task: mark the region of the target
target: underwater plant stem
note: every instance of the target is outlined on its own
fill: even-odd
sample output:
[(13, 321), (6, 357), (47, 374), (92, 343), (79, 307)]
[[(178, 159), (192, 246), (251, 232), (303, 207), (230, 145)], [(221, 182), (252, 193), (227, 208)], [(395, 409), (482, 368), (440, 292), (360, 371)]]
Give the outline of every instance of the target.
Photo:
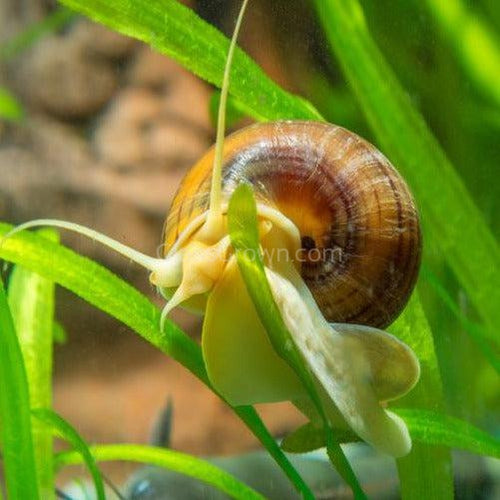
[(312, 492), (285, 455), (275, 439), (264, 424), (253, 406), (238, 406), (233, 408), (235, 412), (245, 423), (248, 427), (274, 459), (299, 492), (301, 493), (304, 500), (314, 500), (314, 496)]
[[(33, 272), (27, 270), (17, 265), (10, 276), (8, 292), (9, 303), (25, 364), (29, 389), (30, 403), (31, 407), (41, 407), (50, 408), (52, 404), (52, 370), (53, 348), (54, 302), (54, 283)], [(54, 498), (54, 480), (52, 459), (53, 451), (53, 440), (51, 432), (40, 422), (32, 421), (32, 429), (39, 490), (44, 499)], [(43, 230), (38, 233), (53, 241), (58, 241), (58, 235), (53, 230)]]
[(31, 411), (33, 417), (43, 424), (55, 434), (64, 440), (81, 456), (83, 461), (87, 467), (95, 487), (95, 496), (96, 500), (106, 500), (105, 490), (103, 478), (92, 454), (86, 442), (72, 426), (58, 414), (50, 409), (44, 408), (33, 408)]
[[(432, 334), (419, 298), (418, 289), (414, 293), (403, 314), (388, 330), (412, 347), (419, 359), (421, 368), (420, 380), (414, 389), (396, 403), (401, 407), (443, 411), (444, 407), (442, 384)], [(449, 448), (416, 442), (413, 446), (411, 453), (407, 456), (397, 460), (397, 465), (401, 486), (401, 495), (404, 500), (415, 500), (423, 498), (431, 500), (453, 500), (453, 483), (451, 454)]]
[(3, 285), (0, 278), (0, 421), (0, 441), (2, 445), (3, 469), (8, 497), (14, 499), (28, 499), (36, 500), (40, 498), (37, 479), (31, 425), (28, 384), (23, 357), (13, 322)]

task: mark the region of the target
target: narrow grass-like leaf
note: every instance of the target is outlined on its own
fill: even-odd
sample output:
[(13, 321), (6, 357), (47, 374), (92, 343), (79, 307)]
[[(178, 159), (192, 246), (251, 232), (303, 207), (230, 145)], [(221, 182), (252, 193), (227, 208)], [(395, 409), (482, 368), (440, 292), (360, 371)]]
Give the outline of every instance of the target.
[[(65, 5), (115, 30), (143, 41), (147, 43), (160, 52), (170, 56), (197, 75), (211, 83), (220, 86), (229, 45), (229, 40), (218, 30), (198, 17), (192, 10), (174, 0), (158, 0), (154, 2), (147, 0), (60, 0)], [(271, 80), (265, 74), (242, 50), (236, 49), (231, 74), (230, 93), (236, 98), (248, 114), (258, 119), (300, 118), (307, 119), (321, 119), (320, 115), (310, 103), (285, 91)]]
[(66, 8), (62, 7), (57, 9), (52, 13), (47, 16), (40, 21), (35, 23), (27, 28), (18, 35), (4, 43), (0, 47), (0, 60), (8, 60), (16, 56), (23, 51), (27, 49), (37, 42), (40, 38), (61, 28), (75, 18), (75, 13)]
[[(8, 299), (24, 360), (27, 375), (31, 407), (52, 407), (52, 363), (54, 296), (54, 284), (35, 273), (16, 266), (10, 277), (8, 291)], [(39, 489), (43, 498), (51, 498), (54, 494), (52, 455), (52, 434), (46, 427), (37, 422), (32, 422), (32, 429)], [(43, 236), (49, 238), (53, 241), (57, 241), (57, 234), (52, 231), (44, 231)]]
[[(417, 291), (411, 298), (404, 312), (388, 330), (411, 347), (419, 359), (421, 370), (421, 375), (417, 386), (404, 397), (398, 401), (398, 405), (424, 409), (443, 411), (444, 407), (441, 379), (432, 334), (420, 302)], [(436, 446), (419, 443), (415, 443), (409, 455), (397, 460), (398, 469), (401, 485), (401, 491), (403, 499), (418, 499), (422, 498), (440, 500), (453, 499), (453, 482), (450, 450), (444, 446)]]
[(498, 343), (497, 326), (500, 322), (500, 287), (500, 253), (499, 246), (463, 183), (419, 113), (414, 107), (370, 35), (362, 10), (357, 0), (315, 0), (316, 8), (328, 39), (379, 143), (385, 153), (409, 181), (421, 209), (427, 247), (431, 247), (445, 257), (488, 328), (491, 340)]
[(0, 431), (5, 479), (8, 497), (14, 499), (40, 499), (38, 488), (31, 425), (28, 382), (22, 353), (18, 341), (3, 285), (0, 279), (0, 423)]
[[(316, 450), (325, 446), (325, 440), (324, 431), (316, 426), (311, 421), (298, 428), (282, 440), (281, 446), (284, 451), (292, 453), (307, 453)], [(335, 436), (340, 443), (344, 443), (355, 442), (361, 440), (353, 432), (346, 429), (335, 429)]]
[(82, 460), (86, 465), (92, 477), (94, 484), (98, 500), (105, 500), (105, 496), (103, 479), (88, 445), (75, 429), (65, 420), (56, 413), (51, 410), (42, 408), (32, 409), (32, 415), (39, 421), (52, 429), (53, 433), (68, 442), (81, 457)]
[[(486, 456), (500, 458), (500, 441), (487, 433), (469, 423), (451, 416), (428, 410), (392, 408), (392, 410), (403, 418), (407, 424), (412, 438), (415, 442), (429, 445), (444, 446)], [(283, 440), (282, 447), (285, 451), (295, 453), (302, 453), (316, 450), (325, 446), (323, 431), (309, 422), (298, 428)], [(353, 442), (359, 440), (353, 433), (345, 432), (339, 435), (341, 442)]]
[(307, 368), (286, 327), (281, 317), (280, 311), (274, 301), (271, 290), (266, 277), (263, 263), (260, 257), (256, 206), (251, 186), (242, 183), (234, 192), (231, 198), (228, 210), (228, 225), (232, 244), (235, 250), (239, 268), (250, 296), (262, 323), (276, 352), (291, 366), (299, 377), (322, 418), (329, 457), (343, 478), (351, 487), (356, 498), (366, 498), (363, 491), (343, 452), (333, 434), (314, 383), (313, 376)]
[(461, 325), (467, 332), (473, 341), (474, 341), (495, 370), (500, 374), (500, 348), (496, 353), (487, 334), (484, 330), (483, 325), (477, 323), (467, 318), (449, 294), (446, 289), (439, 281), (436, 275), (428, 267), (422, 267), (421, 276), (430, 283), (444, 304), (454, 315), (459, 321)]
[(436, 412), (425, 410), (401, 409), (394, 409), (407, 423), (413, 439), (420, 442), (432, 445), (442, 445), (471, 452), (477, 454), (500, 458), (500, 441), (474, 426), (462, 420)]
[(493, 30), (488, 24), (487, 20), (481, 17), (479, 12), (474, 12), (461, 0), (425, 0), (429, 11), (451, 46), (470, 81), (474, 83), (480, 92), (498, 106), (500, 106), (500, 87), (498, 83), (500, 79), (500, 41)]
[[(12, 229), (11, 225), (0, 223), (0, 258), (19, 264), (70, 290), (90, 303), (124, 323), (161, 351), (175, 359), (211, 388), (206, 372), (200, 346), (189, 337), (173, 321), (167, 320), (164, 332), (159, 331), (160, 319), (160, 312), (150, 301), (131, 286), (106, 269), (89, 259), (81, 256), (64, 247), (29, 232), (14, 235), (6, 239), (1, 238)], [(265, 426), (253, 407), (242, 406), (233, 409), (269, 452), (292, 482), (305, 498), (311, 498), (310, 490), (284, 454)]]
[(314, 498), (309, 486), (307, 485), (286, 456), (281, 449), (273, 435), (269, 431), (262, 421), (257, 412), (252, 406), (240, 406), (232, 408), (234, 411), (248, 427), (269, 453), (301, 494), (304, 500)]
[(13, 122), (19, 122), (24, 116), (24, 111), (22, 106), (19, 102), (6, 88), (0, 87), (0, 119)]
[[(168, 469), (197, 479), (215, 487), (236, 499), (245, 500), (263, 500), (264, 497), (228, 473), (205, 461), (196, 457), (175, 451), (157, 447), (126, 444), (119, 444), (115, 445), (90, 446), (90, 451), (97, 461), (123, 461), (145, 463)], [(72, 452), (64, 452), (56, 455), (56, 466), (59, 468), (66, 465), (80, 464), (83, 460), (79, 454)]]

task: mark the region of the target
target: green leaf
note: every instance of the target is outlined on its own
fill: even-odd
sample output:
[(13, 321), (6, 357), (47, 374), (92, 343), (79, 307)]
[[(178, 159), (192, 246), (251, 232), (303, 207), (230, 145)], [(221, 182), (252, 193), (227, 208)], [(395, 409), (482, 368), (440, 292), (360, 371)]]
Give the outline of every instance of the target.
[(313, 499), (314, 497), (309, 487), (295, 469), (279, 446), (273, 435), (271, 435), (256, 411), (252, 406), (241, 406), (233, 408), (234, 411), (242, 420), (259, 440), (281, 468), (300, 493), (304, 499)]
[[(197, 75), (211, 83), (220, 86), (230, 41), (218, 30), (198, 17), (193, 11), (174, 0), (158, 0), (154, 2), (147, 0), (60, 0), (67, 6), (119, 32), (146, 42), (158, 51), (173, 58)], [(319, 113), (306, 101), (285, 91), (271, 80), (252, 59), (238, 48), (235, 52), (231, 73), (231, 81), (229, 91), (241, 104), (247, 114), (257, 119), (321, 119)]]
[[(324, 431), (312, 423), (310, 422), (300, 427), (284, 438), (281, 443), (281, 447), (285, 452), (294, 453), (307, 453), (316, 450), (325, 446), (325, 442)], [(347, 429), (334, 429), (335, 435), (337, 439), (340, 443), (344, 443), (355, 442), (361, 440), (353, 432)]]
[(488, 24), (487, 20), (481, 17), (479, 13), (468, 8), (462, 0), (426, 0), (427, 8), (449, 43), (463, 69), (471, 81), (483, 95), (491, 100), (496, 106), (500, 106), (500, 87), (498, 83), (500, 76), (500, 41), (493, 30)]
[(500, 322), (500, 287), (500, 253), (498, 244), (459, 176), (402, 87), (369, 33), (363, 12), (357, 0), (315, 0), (316, 8), (328, 39), (357, 98), (370, 126), (382, 149), (410, 183), (421, 211), (424, 228), (424, 238), (428, 251), (442, 255), (447, 261), (488, 327), (490, 339), (498, 344), (497, 326)]
[[(161, 467), (190, 476), (213, 486), (236, 499), (247, 500), (262, 500), (264, 497), (228, 473), (201, 459), (179, 452), (157, 447), (125, 444), (94, 446), (89, 449), (97, 461), (123, 461), (145, 463)], [(56, 467), (78, 464), (82, 462), (81, 456), (73, 452), (64, 452), (56, 455)]]
[(442, 445), (457, 449), (461, 449), (469, 452), (493, 457), (500, 458), (500, 441), (474, 426), (460, 419), (448, 415), (444, 415), (437, 412), (426, 410), (402, 409), (394, 409), (394, 411), (404, 419), (408, 425), (412, 438), (416, 441), (432, 445)]
[[(54, 284), (34, 273), (16, 265), (11, 275), (8, 290), (8, 299), (24, 360), (28, 382), (31, 407), (50, 407), (52, 403), (52, 340), (54, 305)], [(44, 498), (49, 498), (53, 496), (52, 434), (41, 423), (33, 422), (32, 429), (38, 478), (39, 490)], [(52, 231), (44, 230), (43, 236), (49, 238), (53, 241), (57, 241), (57, 234)]]
[(356, 498), (365, 498), (364, 493), (342, 450), (332, 432), (314, 383), (313, 377), (307, 368), (282, 319), (281, 314), (273, 298), (260, 255), (256, 205), (251, 187), (246, 184), (241, 184), (234, 192), (229, 202), (228, 215), (228, 226), (232, 244), (235, 250), (239, 268), (250, 296), (262, 323), (276, 352), (291, 366), (302, 382), (322, 418), (329, 457), (346, 482), (350, 485)]
[[(131, 286), (106, 269), (89, 259), (81, 256), (64, 247), (29, 232), (18, 233), (6, 239), (2, 238), (14, 227), (0, 222), (0, 258), (22, 265), (27, 269), (37, 272), (42, 276), (70, 290), (91, 304), (109, 314), (125, 324), (161, 351), (172, 357), (189, 370), (211, 389), (206, 373), (200, 347), (173, 322), (167, 319), (164, 332), (159, 331), (160, 319), (160, 312), (150, 301)], [(296, 487), (307, 498), (311, 498), (310, 490), (284, 454), (263, 423), (253, 407), (244, 406), (233, 409), (236, 413), (266, 448)]]
[[(419, 295), (416, 291), (411, 298), (404, 312), (388, 330), (412, 348), (419, 360), (421, 369), (421, 375), (417, 386), (404, 397), (398, 401), (398, 405), (406, 405), (412, 408), (419, 408), (444, 410), (442, 386), (432, 333), (419, 299)], [(409, 456), (396, 460), (400, 477), (402, 497), (406, 499), (420, 499), (423, 495), (428, 499), (442, 500), (448, 498), (453, 499), (453, 483), (450, 450), (445, 447), (430, 446), (426, 443), (415, 443)]]
[(32, 410), (32, 415), (38, 420), (52, 429), (54, 433), (65, 440), (72, 445), (88, 468), (93, 480), (98, 500), (106, 500), (103, 480), (94, 458), (87, 444), (74, 428), (65, 420), (56, 413), (51, 410), (42, 408), (36, 408)]
[(18, 122), (23, 119), (24, 115), (24, 111), (22, 106), (19, 102), (7, 89), (0, 87), (0, 119), (2, 119), (13, 122)]
[(23, 357), (14, 326), (3, 284), (0, 279), (0, 422), (0, 434), (6, 486), (9, 498), (16, 499), (40, 499), (38, 488), (31, 425), (28, 381), (26, 374)]
[(427, 266), (423, 266), (421, 273), (421, 277), (428, 281), (441, 299), (443, 304), (449, 309), (458, 320), (461, 326), (466, 330), (470, 337), (477, 345), (483, 354), (498, 374), (500, 374), (500, 349), (498, 353), (494, 350), (487, 333), (482, 325), (471, 320), (461, 311), (459, 307), (449, 294), (446, 288), (442, 285), (437, 277)]
[[(405, 420), (413, 440), (418, 443), (435, 446), (444, 446), (486, 456), (500, 458), (500, 441), (492, 436), (469, 423), (454, 417), (429, 410), (394, 408), (392, 410)], [(324, 431), (311, 423), (307, 423), (294, 431), (283, 440), (281, 448), (288, 452), (299, 453), (310, 452), (325, 446)], [(339, 429), (339, 440), (346, 443), (359, 440), (354, 434)]]

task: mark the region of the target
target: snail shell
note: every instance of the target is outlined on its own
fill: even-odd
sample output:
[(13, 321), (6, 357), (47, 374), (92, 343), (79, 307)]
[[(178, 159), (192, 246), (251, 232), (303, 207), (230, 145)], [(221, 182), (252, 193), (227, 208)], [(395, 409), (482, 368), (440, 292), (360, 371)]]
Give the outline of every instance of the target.
[[(263, 203), (278, 210), (295, 224), (300, 232), (302, 245), (301, 274), (326, 319), (331, 322), (361, 324), (381, 328), (391, 323), (404, 307), (415, 284), (421, 256), (421, 236), (418, 215), (411, 193), (403, 179), (383, 155), (373, 146), (355, 134), (338, 126), (322, 123), (289, 121), (252, 125), (225, 138), (222, 171), (222, 193), (227, 202), (238, 183), (247, 182), (253, 186), (257, 203)], [(165, 229), (165, 252), (169, 250), (189, 223), (208, 209), (214, 151), (213, 147), (188, 173), (174, 198)]]

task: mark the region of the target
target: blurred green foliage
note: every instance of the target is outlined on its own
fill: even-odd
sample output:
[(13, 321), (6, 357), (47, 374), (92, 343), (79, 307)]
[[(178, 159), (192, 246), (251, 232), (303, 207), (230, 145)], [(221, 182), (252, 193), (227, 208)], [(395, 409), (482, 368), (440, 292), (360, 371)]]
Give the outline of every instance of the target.
[[(462, 179), (476, 204), (497, 240), (500, 235), (500, 183), (498, 179), (500, 156), (500, 103), (486, 93), (478, 81), (474, 64), (465, 64), (457, 47), (468, 43), (477, 55), (477, 62), (489, 56), (481, 51), (482, 46), (466, 39), (460, 39), (461, 31), (457, 29), (447, 32), (429, 5), (437, 2), (374, 0), (361, 0), (371, 33), (415, 105), (423, 115)], [(427, 315), (433, 328), (449, 409), (457, 415), (477, 422), (493, 420), (500, 410), (500, 381), (493, 367), (498, 365), (500, 353), (489, 346), (487, 350), (491, 358), (491, 364), (487, 361), (480, 346), (472, 340), (471, 329), (481, 328), (481, 321), (470, 301), (468, 293), (460, 284), (447, 262), (447, 256), (436, 252), (427, 252), (420, 284)], [(466, 9), (468, 20), (482, 31), (489, 33), (496, 51), (500, 50), (500, 4), (494, 1), (470, 2), (463, 0), (441, 0), (441, 7)], [(471, 245), (469, 241), (455, 241), (456, 245)], [(491, 269), (492, 274), (498, 271), (500, 264), (496, 257), (496, 269)], [(497, 79), (490, 84), (500, 88)], [(478, 283), (478, 287), (488, 284)], [(481, 245), (480, 241), (471, 244)]]
[(17, 99), (13, 96), (11, 92), (4, 88), (0, 86), (0, 120), (4, 120), (13, 122), (17, 122), (21, 120), (24, 116), (24, 111), (22, 106)]

